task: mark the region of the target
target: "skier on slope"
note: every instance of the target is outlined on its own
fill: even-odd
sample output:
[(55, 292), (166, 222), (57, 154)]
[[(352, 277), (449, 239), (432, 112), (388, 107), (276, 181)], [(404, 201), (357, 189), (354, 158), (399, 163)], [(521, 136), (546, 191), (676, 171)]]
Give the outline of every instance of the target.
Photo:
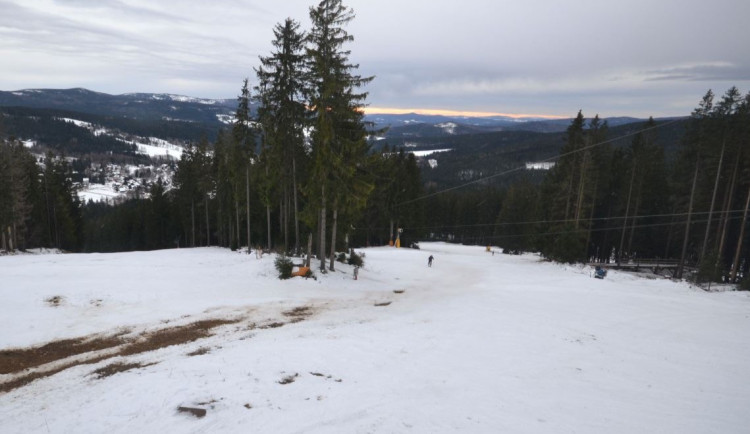
[(428, 259), (428, 267), (431, 267), (432, 265), (432, 261), (433, 263), (434, 258), (431, 254)]

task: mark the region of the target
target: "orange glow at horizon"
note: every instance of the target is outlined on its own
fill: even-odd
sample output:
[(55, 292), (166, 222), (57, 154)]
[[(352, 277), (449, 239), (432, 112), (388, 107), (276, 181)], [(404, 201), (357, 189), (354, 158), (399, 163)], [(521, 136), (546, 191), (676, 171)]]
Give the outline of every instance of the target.
[(499, 113), (495, 112), (467, 111), (432, 109), (406, 109), (394, 108), (372, 107), (365, 107), (364, 112), (369, 115), (380, 114), (390, 114), (394, 115), (414, 113), (421, 115), (454, 116), (479, 117), (487, 117), (500, 116), (512, 118), (520, 118), (531, 117), (549, 119), (562, 119), (566, 116), (538, 114)]

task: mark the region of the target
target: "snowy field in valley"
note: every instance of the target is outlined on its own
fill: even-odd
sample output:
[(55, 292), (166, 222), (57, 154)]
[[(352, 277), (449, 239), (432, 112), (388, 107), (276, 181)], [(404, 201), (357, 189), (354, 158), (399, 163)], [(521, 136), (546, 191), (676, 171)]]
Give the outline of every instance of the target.
[(90, 200), (96, 202), (107, 202), (112, 201), (117, 198), (123, 196), (122, 194), (115, 190), (111, 184), (91, 184), (77, 192), (80, 200), (85, 204)]
[[(0, 429), (1, 433), (220, 433), (447, 433), (747, 433), (750, 422), (750, 294), (739, 292), (706, 293), (687, 284), (611, 271), (605, 280), (593, 279), (591, 269), (543, 262), (536, 256), (492, 255), (481, 248), (423, 242), (422, 249), (364, 248), (366, 265), (355, 282), (350, 266), (337, 264), (337, 271), (312, 279), (277, 280), (272, 256), (257, 257), (217, 248), (184, 249), (134, 253), (17, 255), (0, 257)], [(432, 269), (427, 267), (427, 256), (436, 257)]]

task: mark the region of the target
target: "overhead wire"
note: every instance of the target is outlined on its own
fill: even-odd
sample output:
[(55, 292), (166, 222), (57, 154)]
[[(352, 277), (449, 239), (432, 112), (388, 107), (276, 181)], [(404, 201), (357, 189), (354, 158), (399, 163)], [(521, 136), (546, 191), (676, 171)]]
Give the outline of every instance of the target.
[[(617, 231), (625, 229), (639, 229), (653, 227), (660, 227), (680, 224), (673, 222), (665, 222), (663, 223), (639, 224), (633, 225), (617, 226), (601, 228), (582, 228), (571, 230), (565, 230), (541, 232), (531, 232), (519, 234), (506, 234), (498, 235), (476, 236), (461, 236), (460, 238), (464, 240), (471, 239), (500, 239), (529, 236), (538, 236), (559, 235), (574, 232), (585, 232), (589, 231), (594, 232)], [(708, 218), (704, 220), (695, 220), (691, 221), (691, 225), (704, 223), (708, 223)], [(743, 216), (734, 216), (727, 219), (730, 220), (736, 220), (741, 218)]]
[[(691, 213), (685, 212), (679, 213), (655, 214), (648, 214), (633, 216), (618, 216), (602, 217), (575, 219), (541, 220), (511, 222), (489, 223), (484, 223), (457, 225), (444, 225), (411, 227), (406, 227), (403, 229), (410, 229), (414, 230), (423, 229), (465, 228), (478, 227), (492, 227), (499, 226), (522, 225), (547, 224), (568, 223), (577, 221), (582, 222), (606, 221), (623, 219), (627, 220), (646, 219), (687, 216)], [(692, 212), (693, 216), (698, 216), (710, 214), (718, 215), (739, 213), (743, 213), (745, 209), (734, 209), (736, 210)]]
[[(617, 137), (589, 145), (564, 153), (537, 162), (542, 163), (551, 162), (566, 156), (570, 155), (620, 140), (646, 132), (660, 128), (683, 121), (683, 119), (676, 119), (649, 127), (641, 129), (637, 131), (621, 135)], [(463, 184), (438, 191), (396, 204), (397, 207), (422, 200), (452, 191), (502, 176), (526, 169), (526, 165), (523, 165), (501, 172), (474, 180)]]

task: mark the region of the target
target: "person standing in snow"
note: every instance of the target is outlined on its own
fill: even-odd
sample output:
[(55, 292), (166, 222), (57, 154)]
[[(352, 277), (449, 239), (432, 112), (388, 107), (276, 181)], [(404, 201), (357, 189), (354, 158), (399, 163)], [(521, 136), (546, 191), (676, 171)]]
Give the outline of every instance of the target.
[(434, 258), (431, 254), (428, 259), (428, 267), (431, 267), (432, 265), (432, 261), (433, 263)]

